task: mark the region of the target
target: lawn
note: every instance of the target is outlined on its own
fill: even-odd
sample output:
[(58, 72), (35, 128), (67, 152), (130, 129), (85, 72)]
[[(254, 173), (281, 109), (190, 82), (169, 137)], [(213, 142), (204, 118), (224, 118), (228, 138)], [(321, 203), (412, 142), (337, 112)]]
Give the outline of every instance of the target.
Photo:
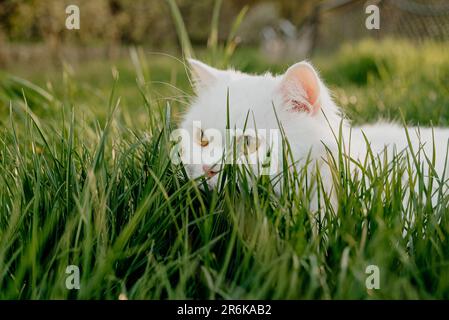
[[(449, 298), (449, 243), (448, 194), (438, 194), (438, 203), (431, 204), (430, 183), (442, 183), (431, 173), (418, 171), (409, 183), (401, 183), (401, 174), (415, 167), (412, 157), (393, 159), (373, 158), (364, 168), (366, 178), (347, 175), (346, 162), (338, 155), (334, 155), (339, 208), (335, 215), (328, 214), (315, 234), (312, 227), (319, 214), (308, 210), (308, 191), (311, 186), (303, 173), (284, 175), (282, 193), (276, 195), (267, 177), (259, 178), (255, 189), (231, 166), (226, 168), (222, 187), (215, 190), (204, 190), (187, 178), (182, 167), (167, 161), (171, 147), (169, 135), (187, 108), (192, 93), (185, 68), (176, 58), (153, 53), (143, 49), (131, 50), (129, 57), (114, 61), (93, 61), (73, 66), (65, 65), (47, 72), (44, 66), (19, 66), (0, 72), (0, 299), (104, 298), (117, 300), (121, 293), (130, 299), (232, 298), (237, 299), (382, 299)], [(421, 125), (449, 125), (449, 43), (414, 44), (399, 40), (367, 41), (342, 46), (338, 52), (318, 53), (311, 59), (333, 91), (338, 102), (355, 124), (386, 119)], [(271, 65), (255, 49), (241, 48), (230, 59), (230, 64), (246, 72), (283, 72), (291, 61)], [(80, 272), (80, 290), (68, 290), (66, 267), (78, 265)], [(380, 289), (366, 289), (368, 265), (378, 266), (380, 273)], [(404, 216), (414, 213), (417, 222), (404, 233)], [(200, 58), (214, 62), (209, 51), (198, 50)], [(409, 201), (402, 202), (404, 195), (411, 190)], [(369, 177), (371, 183), (367, 188), (362, 180)], [(425, 174), (433, 178), (424, 181)]]

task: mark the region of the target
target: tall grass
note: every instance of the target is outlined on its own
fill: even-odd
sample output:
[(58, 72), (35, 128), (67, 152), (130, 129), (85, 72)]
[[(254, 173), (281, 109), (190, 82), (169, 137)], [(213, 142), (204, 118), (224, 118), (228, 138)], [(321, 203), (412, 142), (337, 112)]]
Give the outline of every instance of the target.
[[(219, 29), (219, 21), (220, 11), (222, 4), (222, 0), (215, 0), (212, 15), (209, 39), (208, 40), (208, 54), (203, 58), (208, 62), (217, 67), (226, 68), (238, 44), (237, 31), (248, 10), (248, 6), (244, 6), (240, 11), (234, 20), (225, 43), (221, 43), (218, 41)], [(165, 0), (168, 2), (176, 29), (179, 41), (184, 57), (189, 58), (194, 58), (195, 56), (187, 30), (181, 14), (175, 0)]]
[[(198, 189), (198, 182), (189, 180), (182, 167), (167, 161), (172, 143), (168, 140), (172, 124), (168, 105), (148, 105), (152, 125), (144, 132), (121, 127), (114, 114), (120, 100), (111, 94), (108, 119), (104, 125), (92, 127), (80, 121), (75, 108), (67, 111), (65, 122), (42, 125), (28, 112), (23, 126), (11, 118), (10, 128), (2, 131), (0, 148), (1, 198), (0, 298), (100, 298), (117, 299), (122, 292), (132, 299), (192, 298), (447, 298), (449, 291), (447, 272), (449, 257), (447, 195), (441, 192), (433, 205), (429, 197), (430, 184), (441, 183), (436, 177), (425, 181), (421, 170), (409, 154), (387, 159), (373, 155), (361, 167), (361, 176), (349, 175), (348, 162), (340, 154), (328, 156), (337, 189), (339, 208), (335, 215), (329, 202), (324, 202), (325, 221), (320, 221), (318, 232), (313, 231), (321, 215), (308, 209), (313, 186), (321, 183), (311, 181), (304, 170), (292, 173), (285, 166), (281, 194), (276, 194), (269, 179), (242, 175), (237, 166), (226, 167), (221, 188), (210, 190)], [(381, 273), (381, 290), (370, 291), (365, 288), (365, 268), (372, 264), (379, 266)], [(68, 290), (65, 286), (67, 265), (78, 265), (81, 270), (81, 290)], [(405, 186), (402, 177), (408, 171), (417, 172)], [(407, 217), (415, 214), (415, 223), (409, 226)], [(406, 193), (411, 195), (403, 202)]]

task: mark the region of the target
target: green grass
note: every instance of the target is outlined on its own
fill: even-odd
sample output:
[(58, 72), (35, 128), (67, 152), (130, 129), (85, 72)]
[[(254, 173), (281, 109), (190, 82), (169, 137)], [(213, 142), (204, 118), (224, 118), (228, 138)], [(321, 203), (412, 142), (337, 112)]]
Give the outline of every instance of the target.
[[(339, 209), (336, 215), (330, 214), (330, 205), (322, 210), (329, 212), (315, 235), (312, 228), (319, 215), (308, 210), (309, 192), (315, 182), (303, 172), (286, 174), (282, 182), (286, 189), (278, 196), (266, 178), (260, 178), (254, 190), (234, 166), (227, 167), (222, 188), (206, 191), (199, 189), (196, 182), (187, 179), (182, 168), (167, 161), (170, 149), (169, 133), (176, 125), (176, 116), (188, 100), (187, 94), (152, 83), (145, 78), (151, 73), (154, 80), (174, 73), (169, 68), (177, 70), (171, 82), (183, 90), (189, 90), (183, 67), (176, 63), (159, 64), (169, 58), (161, 58), (145, 70), (143, 60), (137, 64), (144, 81), (133, 82), (131, 63), (117, 63), (120, 76), (115, 80), (104, 64), (63, 74), (63, 81), (55, 82), (45, 90), (6, 75), (1, 76), (2, 126), (0, 137), (0, 298), (42, 299), (53, 298), (99, 298), (116, 299), (123, 292), (131, 299), (188, 298), (344, 298), (449, 298), (449, 223), (447, 213), (447, 194), (438, 194), (439, 202), (434, 205), (430, 202), (429, 185), (439, 183), (437, 176), (426, 182), (422, 176), (430, 173), (419, 170), (408, 184), (401, 184), (401, 175), (416, 167), (411, 153), (395, 159), (373, 158), (363, 166), (363, 175), (353, 178), (346, 172), (347, 162), (339, 155), (333, 155), (334, 178), (339, 196)], [(382, 55), (393, 45), (388, 41), (370, 55), (365, 52), (375, 44), (367, 42), (356, 46), (353, 51), (342, 49), (330, 63), (323, 56), (316, 58), (323, 75), (337, 91), (337, 99), (349, 94), (357, 96), (357, 104), (345, 106), (347, 111), (356, 115), (355, 121), (374, 120), (380, 112), (372, 99), (380, 99), (392, 113), (399, 114), (392, 102), (400, 103), (408, 121), (447, 122), (444, 107), (449, 102), (443, 83), (428, 69), (409, 66), (400, 59)], [(442, 71), (449, 61), (442, 58), (440, 45), (431, 45), (408, 53), (416, 59), (432, 52), (427, 64)], [(260, 71), (267, 67), (264, 61), (254, 67), (256, 52), (243, 50), (232, 58), (245, 70)], [(81, 290), (67, 290), (65, 286), (67, 265), (78, 265), (81, 271)], [(381, 273), (381, 290), (367, 290), (365, 268), (372, 264), (379, 266)], [(402, 235), (406, 222), (402, 215), (416, 214), (416, 224)], [(435, 90), (441, 104), (426, 100), (428, 89)], [(168, 97), (170, 90), (178, 99), (159, 99), (162, 90)], [(392, 85), (402, 85), (403, 95), (392, 89)], [(407, 203), (402, 201), (405, 193), (414, 189)], [(359, 71), (349, 70), (349, 61), (354, 61)], [(385, 70), (381, 68), (381, 61), (389, 63)]]

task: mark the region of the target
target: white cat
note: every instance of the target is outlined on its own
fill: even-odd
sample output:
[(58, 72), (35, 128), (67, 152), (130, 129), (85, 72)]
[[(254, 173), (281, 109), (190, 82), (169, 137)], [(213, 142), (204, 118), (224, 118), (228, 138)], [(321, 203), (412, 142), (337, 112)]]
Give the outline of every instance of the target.
[[(196, 96), (180, 127), (193, 138), (192, 144), (183, 142), (183, 157), (192, 150), (192, 146), (196, 146), (195, 153), (210, 153), (211, 149), (219, 142), (208, 133), (213, 129), (225, 135), (227, 112), (229, 107), (230, 128), (265, 129), (279, 129), (279, 120), (290, 144), (294, 159), (298, 161), (297, 166), (301, 167), (308, 158), (316, 161), (321, 168), (324, 187), (331, 193), (332, 183), (330, 173), (323, 165), (326, 152), (325, 145), (332, 152), (338, 152), (337, 137), (341, 125), (343, 139), (346, 145), (345, 153), (354, 159), (363, 161), (367, 154), (367, 146), (363, 134), (365, 135), (374, 154), (386, 151), (390, 154), (390, 160), (394, 150), (398, 152), (408, 147), (405, 128), (396, 124), (380, 123), (352, 128), (332, 99), (330, 93), (311, 64), (307, 62), (300, 62), (290, 67), (283, 75), (275, 76), (268, 73), (261, 75), (251, 75), (232, 70), (218, 70), (198, 61), (190, 59), (189, 61), (195, 86)], [(435, 142), (436, 162), (435, 169), (441, 179), (446, 166), (445, 156), (449, 137), (449, 129), (408, 127), (408, 131), (413, 149), (415, 153), (422, 149), (431, 159)], [(201, 176), (209, 177), (209, 185), (214, 186), (217, 182), (217, 174), (221, 168), (220, 163), (203, 161), (194, 163), (183, 158), (184, 164), (189, 175), (194, 178)], [(247, 155), (263, 156), (257, 151), (269, 149), (266, 138), (257, 141), (252, 134), (243, 142), (247, 147)], [(427, 173), (427, 162), (423, 160), (424, 172)], [(227, 99), (229, 91), (229, 106), (227, 109)]]

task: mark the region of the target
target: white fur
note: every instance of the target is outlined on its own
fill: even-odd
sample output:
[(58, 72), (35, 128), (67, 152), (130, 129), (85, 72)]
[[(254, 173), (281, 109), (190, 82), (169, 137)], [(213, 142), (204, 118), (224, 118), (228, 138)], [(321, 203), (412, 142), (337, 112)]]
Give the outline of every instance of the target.
[[(408, 146), (404, 127), (391, 123), (380, 123), (352, 128), (334, 102), (327, 88), (320, 79), (311, 65), (305, 62), (294, 65), (283, 75), (275, 76), (268, 73), (263, 75), (250, 75), (231, 70), (224, 71), (215, 69), (195, 60), (190, 60), (193, 79), (196, 85), (196, 96), (180, 127), (192, 133), (192, 121), (201, 121), (203, 129), (214, 128), (224, 133), (226, 122), (227, 104), (227, 94), (229, 90), (229, 110), (231, 127), (242, 128), (249, 110), (251, 112), (247, 127), (254, 128), (254, 121), (258, 129), (278, 129), (278, 123), (274, 114), (273, 105), (290, 143), (295, 160), (299, 161), (298, 166), (303, 165), (308, 155), (322, 165), (326, 153), (324, 144), (334, 152), (338, 149), (334, 134), (338, 134), (341, 124), (343, 131), (343, 138), (347, 144), (351, 134), (350, 152), (350, 156), (363, 162), (367, 148), (362, 132), (366, 135), (374, 154), (388, 150), (390, 161), (394, 148), (399, 152)], [(423, 128), (409, 127), (408, 130), (415, 154), (422, 145), (425, 152), (431, 159), (433, 148), (432, 133), (435, 137), (436, 161), (436, 170), (440, 178), (446, 165), (445, 156), (449, 135), (449, 129), (437, 128)], [(285, 99), (286, 91), (296, 100), (301, 100), (310, 106), (314, 101), (308, 101), (305, 93), (309, 90), (319, 93), (317, 104), (320, 111), (315, 113), (294, 110), (290, 101)], [(195, 178), (204, 174), (201, 164), (186, 164), (187, 171), (191, 177)], [(322, 170), (325, 187), (330, 191), (332, 187), (330, 173)], [(313, 76), (317, 83), (308, 88), (301, 78), (304, 73), (309, 81)], [(211, 186), (216, 185), (217, 175), (208, 181)], [(424, 160), (423, 164), (426, 169), (428, 165)], [(298, 87), (294, 93), (294, 85)]]

